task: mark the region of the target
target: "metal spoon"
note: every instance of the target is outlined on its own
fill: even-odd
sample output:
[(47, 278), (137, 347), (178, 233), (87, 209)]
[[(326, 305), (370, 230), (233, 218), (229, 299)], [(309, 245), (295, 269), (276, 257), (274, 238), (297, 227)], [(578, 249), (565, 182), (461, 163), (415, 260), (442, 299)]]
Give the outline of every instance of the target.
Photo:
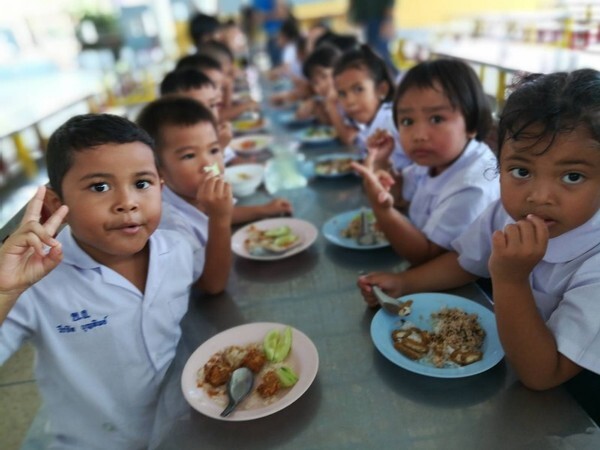
[(244, 366), (233, 371), (230, 379), (227, 385), (227, 390), (229, 398), (229, 402), (226, 408), (222, 412), (219, 416), (227, 417), (237, 406), (252, 390), (254, 378), (253, 372)]
[(356, 240), (359, 245), (364, 245), (366, 246), (375, 244), (375, 237), (373, 233), (369, 230), (369, 226), (368, 222), (367, 213), (365, 209), (361, 209), (360, 216), (360, 229), (359, 234)]
[(398, 301), (383, 292), (380, 287), (376, 286), (371, 287), (381, 307), (389, 313), (397, 316), (400, 310), (400, 305)]

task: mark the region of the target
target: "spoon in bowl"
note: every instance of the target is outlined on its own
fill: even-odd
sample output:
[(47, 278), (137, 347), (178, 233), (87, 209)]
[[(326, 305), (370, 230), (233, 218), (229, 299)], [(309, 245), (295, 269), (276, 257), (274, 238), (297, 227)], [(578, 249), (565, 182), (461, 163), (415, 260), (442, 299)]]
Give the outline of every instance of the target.
[(399, 312), (402, 305), (395, 299), (384, 293), (379, 286), (372, 286), (373, 293), (374, 293), (381, 307), (389, 313), (397, 316)]
[(234, 370), (227, 385), (227, 390), (229, 398), (229, 402), (226, 408), (220, 414), (221, 417), (226, 417), (231, 414), (241, 401), (246, 398), (251, 391), (253, 386), (254, 376), (251, 370), (245, 367), (241, 367), (235, 370)]

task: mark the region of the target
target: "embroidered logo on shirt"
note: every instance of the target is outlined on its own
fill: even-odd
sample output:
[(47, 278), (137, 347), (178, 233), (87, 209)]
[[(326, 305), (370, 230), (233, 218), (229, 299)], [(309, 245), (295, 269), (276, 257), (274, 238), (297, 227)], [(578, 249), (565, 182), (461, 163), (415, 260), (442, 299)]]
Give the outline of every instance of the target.
[(56, 326), (58, 333), (74, 333), (80, 331), (87, 332), (95, 328), (107, 325), (107, 316), (104, 316), (101, 320), (93, 319), (86, 309), (70, 313), (70, 320), (75, 323), (65, 325), (61, 324)]

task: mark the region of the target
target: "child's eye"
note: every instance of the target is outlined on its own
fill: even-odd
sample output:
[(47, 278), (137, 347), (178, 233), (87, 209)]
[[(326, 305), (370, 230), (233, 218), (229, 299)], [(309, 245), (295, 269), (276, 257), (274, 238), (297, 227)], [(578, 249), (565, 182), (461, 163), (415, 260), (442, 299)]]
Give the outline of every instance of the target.
[(364, 91), (364, 89), (362, 85), (358, 85), (353, 88), (353, 91), (357, 93), (360, 93)]
[(398, 121), (399, 125), (402, 126), (408, 126), (412, 124), (413, 122), (413, 120), (409, 118), (400, 118)]
[(148, 189), (151, 185), (152, 184), (150, 181), (146, 180), (138, 180), (135, 184), (136, 188), (141, 190)]
[(523, 179), (527, 178), (531, 175), (530, 174), (529, 170), (521, 167), (517, 167), (519, 168), (514, 168), (509, 171), (513, 177), (514, 177), (518, 179)]
[(568, 173), (562, 177), (562, 181), (568, 184), (578, 184), (584, 181), (584, 177), (582, 174), (575, 172), (570, 172), (572, 173)]
[(215, 147), (211, 149), (210, 150), (210, 154), (214, 155), (220, 153), (220, 151), (221, 151), (219, 147)]
[(346, 98), (346, 95), (344, 91), (337, 91), (337, 94), (340, 99), (342, 99)]
[(442, 122), (443, 121), (443, 117), (438, 115), (434, 116), (433, 115), (430, 119), (431, 123), (436, 124), (438, 124)]
[(195, 158), (195, 153), (185, 153), (187, 154), (183, 154), (181, 157), (182, 160), (186, 160)]
[(106, 183), (94, 183), (88, 188), (94, 192), (105, 192), (109, 190), (110, 189), (108, 184)]

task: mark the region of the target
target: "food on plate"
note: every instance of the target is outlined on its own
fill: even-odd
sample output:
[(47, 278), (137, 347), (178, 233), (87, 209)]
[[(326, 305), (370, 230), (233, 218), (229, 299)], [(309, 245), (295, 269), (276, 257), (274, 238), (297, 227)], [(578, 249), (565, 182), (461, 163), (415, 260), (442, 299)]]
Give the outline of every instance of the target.
[(311, 139), (323, 139), (332, 138), (336, 137), (336, 131), (331, 127), (315, 126), (307, 129), (305, 133), (305, 137)]
[(471, 364), (482, 359), (483, 353), (481, 349), (485, 338), (485, 332), (479, 323), (477, 314), (469, 314), (458, 308), (445, 308), (431, 314), (432, 331), (422, 330), (406, 320), (401, 328), (393, 330), (391, 334), (394, 348), (407, 357), (414, 360), (421, 360), (430, 363), (439, 368), (463, 366)]
[(291, 327), (286, 327), (283, 333), (275, 329), (270, 331), (265, 337), (263, 343), (264, 352), (267, 359), (274, 362), (282, 362), (287, 356), (291, 348), (292, 340), (292, 332)]
[(319, 175), (331, 175), (344, 174), (351, 173), (353, 169), (352, 170), (351, 163), (355, 160), (352, 158), (334, 158), (322, 160), (316, 163), (315, 168), (315, 172)]
[[(352, 218), (346, 227), (341, 232), (342, 237), (355, 240), (358, 245), (364, 245), (368, 242), (369, 245), (375, 245), (387, 242), (387, 240), (382, 232), (379, 228), (375, 217), (373, 211), (362, 211)], [(362, 233), (363, 225), (365, 228), (365, 234)], [(366, 237), (370, 238), (367, 240), (364, 238)]]
[[(295, 385), (299, 378), (294, 367), (294, 360), (287, 361), (291, 348), (291, 339), (292, 331), (289, 326), (282, 330), (273, 329), (266, 334), (263, 343), (252, 343), (245, 345), (235, 345), (229, 346), (213, 354), (204, 365), (198, 371), (196, 375), (196, 386), (201, 388), (216, 402), (223, 406), (227, 403), (227, 397), (226, 386), (234, 370), (241, 367), (247, 367), (254, 373), (257, 381), (250, 396), (246, 399), (241, 409), (251, 409), (271, 403), (286, 393), (288, 389)], [(265, 344), (271, 345), (272, 336), (280, 336), (274, 348), (279, 357), (285, 353), (282, 359), (269, 359), (266, 350)], [(284, 340), (287, 352), (278, 352)]]
[(260, 117), (256, 119), (241, 119), (233, 121), (233, 125), (234, 129), (241, 131), (248, 131), (260, 128), (264, 125), (264, 118)]
[(216, 162), (211, 165), (203, 167), (204, 172), (211, 172), (216, 175), (218, 175), (220, 174), (220, 170), (218, 165)]
[(272, 253), (283, 253), (301, 244), (301, 238), (292, 232), (291, 228), (287, 225), (264, 230), (258, 228), (254, 225), (249, 225), (247, 232), (247, 236), (244, 242), (244, 247), (249, 254), (256, 256), (266, 255)]

